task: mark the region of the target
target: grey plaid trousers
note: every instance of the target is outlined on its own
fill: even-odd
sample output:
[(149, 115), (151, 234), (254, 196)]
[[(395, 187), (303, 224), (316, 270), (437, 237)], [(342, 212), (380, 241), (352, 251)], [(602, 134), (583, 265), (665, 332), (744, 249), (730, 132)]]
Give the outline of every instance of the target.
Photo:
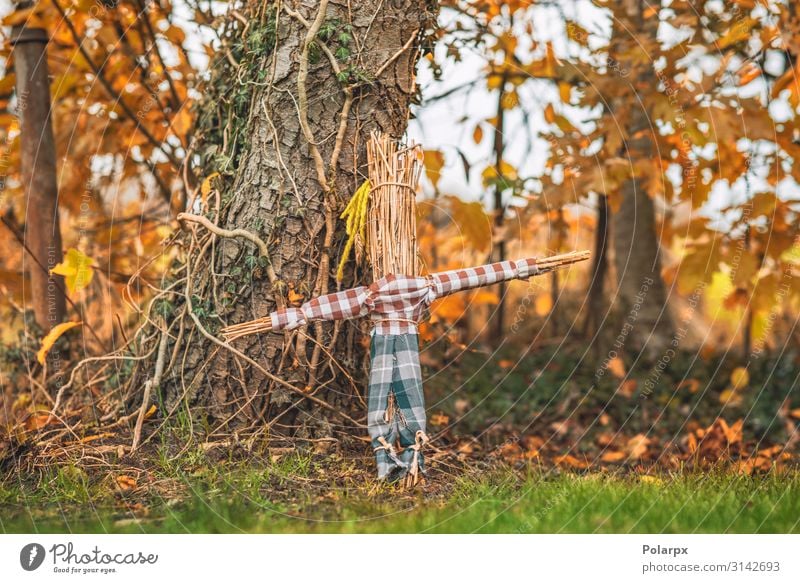
[[(418, 463), (419, 470), (423, 472), (422, 453), (414, 449), (418, 432), (426, 432), (426, 415), (419, 357), (418, 335), (413, 333), (395, 335), (373, 334), (371, 341), (371, 368), (368, 392), (368, 429), (377, 463), (378, 479), (399, 479), (412, 470), (412, 465)], [(398, 441), (403, 450), (397, 454), (394, 444)]]

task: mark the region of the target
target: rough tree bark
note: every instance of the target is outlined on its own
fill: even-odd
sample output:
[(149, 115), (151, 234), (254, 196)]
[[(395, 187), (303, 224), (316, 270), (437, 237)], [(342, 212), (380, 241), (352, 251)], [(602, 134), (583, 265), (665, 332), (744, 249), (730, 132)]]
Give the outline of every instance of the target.
[(21, 174), (26, 195), (25, 246), (34, 257), (29, 258), (27, 270), (31, 286), (31, 302), (37, 324), (45, 331), (63, 321), (66, 311), (66, 302), (61, 281), (48, 273), (63, 257), (58, 207), (58, 190), (56, 174), (56, 152), (51, 120), (50, 85), (46, 52), (48, 38), (44, 29), (32, 29), (23, 25), (13, 27), (12, 33), (13, 53), (16, 82), (17, 105), (20, 115)]
[[(209, 330), (263, 316), (280, 306), (291, 305), (337, 289), (333, 275), (343, 246), (344, 225), (337, 217), (358, 185), (366, 178), (365, 142), (371, 131), (381, 131), (400, 139), (409, 120), (409, 106), (416, 97), (415, 72), (421, 44), (435, 24), (436, 3), (420, 0), (364, 0), (357, 2), (323, 2), (247, 2), (242, 10), (232, 15), (230, 41), (217, 65), (218, 89), (210, 88), (206, 112), (200, 116), (198, 151), (210, 151), (230, 177), (220, 186), (218, 214), (214, 192), (209, 197), (209, 216), (226, 229), (243, 228), (262, 238), (268, 249), (268, 259), (260, 256), (255, 244), (243, 239), (216, 239), (215, 263), (201, 273), (189, 273), (193, 309)], [(211, 417), (276, 421), (275, 429), (284, 428), (302, 436), (331, 435), (333, 425), (346, 420), (333, 409), (355, 415), (363, 388), (357, 383), (367, 344), (363, 322), (320, 323), (297, 332), (250, 337), (237, 341), (234, 346), (285, 383), (280, 382), (196, 332), (182, 334), (186, 357), (180, 368), (172, 368), (164, 391), (168, 404), (187, 398), (195, 409), (204, 408)], [(343, 286), (370, 282), (370, 274), (362, 268), (351, 270)], [(208, 177), (209, 167), (198, 171)]]

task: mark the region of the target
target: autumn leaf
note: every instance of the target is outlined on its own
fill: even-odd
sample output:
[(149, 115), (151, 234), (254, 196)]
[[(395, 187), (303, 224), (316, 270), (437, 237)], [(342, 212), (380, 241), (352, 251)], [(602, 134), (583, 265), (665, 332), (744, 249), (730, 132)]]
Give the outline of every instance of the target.
[(660, 479), (654, 476), (648, 475), (640, 475), (639, 478), (640, 482), (647, 484), (658, 486), (663, 485), (663, 480)]
[(536, 314), (543, 317), (550, 313), (551, 309), (552, 311), (553, 304), (551, 295), (547, 293), (537, 295), (535, 302), (535, 310)]
[(735, 390), (739, 390), (746, 387), (749, 383), (749, 373), (745, 367), (736, 367), (732, 372), (730, 376), (731, 387)]
[(201, 191), (202, 201), (205, 203), (210, 192), (212, 188), (212, 182), (215, 178), (219, 176), (219, 172), (213, 172), (203, 180), (201, 187)]
[(449, 418), (447, 415), (440, 413), (434, 413), (430, 418), (430, 424), (434, 426), (446, 426), (449, 422)]
[(625, 366), (623, 360), (619, 357), (614, 357), (608, 361), (607, 367), (610, 372), (616, 377), (621, 379), (625, 377), (626, 373)]
[(625, 379), (620, 385), (617, 392), (622, 395), (629, 398), (635, 394), (638, 384), (637, 379)]
[(424, 150), (423, 159), (425, 172), (427, 177), (433, 185), (435, 189), (438, 189), (438, 184), (441, 177), (441, 173), (444, 166), (445, 160), (444, 154), (439, 150)]
[(556, 120), (556, 115), (555, 110), (552, 104), (547, 104), (544, 110), (544, 117), (547, 123), (554, 123)]
[[(517, 180), (518, 176), (516, 168), (512, 165), (504, 160), (499, 163), (499, 174), (497, 165), (491, 165), (485, 168), (482, 174), (484, 188), (487, 187), (494, 183), (499, 182), (507, 183)], [(501, 186), (507, 186), (507, 184), (501, 184)]]
[(49, 273), (64, 276), (67, 288), (70, 293), (82, 290), (88, 286), (92, 280), (93, 276), (93, 267), (94, 260), (76, 249), (70, 248), (67, 252), (63, 262), (56, 265)]
[(601, 461), (609, 463), (616, 463), (622, 461), (627, 458), (627, 453), (619, 451), (613, 452), (605, 452), (601, 457)]
[(137, 480), (130, 476), (125, 475), (121, 475), (116, 477), (116, 482), (120, 489), (124, 491), (135, 489), (137, 486)]
[(577, 469), (585, 469), (589, 467), (589, 463), (585, 460), (581, 460), (574, 456), (569, 454), (564, 455), (553, 457), (555, 464), (566, 466)]
[(304, 295), (295, 291), (293, 288), (288, 291), (287, 297), (291, 305), (295, 307), (299, 307), (303, 303), (304, 299)]
[(473, 141), (477, 144), (478, 144), (482, 141), (483, 137), (483, 130), (480, 124), (477, 124), (473, 132)]
[(647, 452), (649, 444), (651, 443), (651, 439), (642, 434), (637, 434), (629, 439), (626, 446), (629, 455), (632, 459), (637, 460), (644, 456)]
[(44, 338), (43, 338), (41, 346), (37, 354), (37, 359), (40, 364), (44, 365), (47, 354), (52, 348), (55, 343), (64, 333), (73, 328), (81, 325), (81, 322), (65, 322), (54, 326)]

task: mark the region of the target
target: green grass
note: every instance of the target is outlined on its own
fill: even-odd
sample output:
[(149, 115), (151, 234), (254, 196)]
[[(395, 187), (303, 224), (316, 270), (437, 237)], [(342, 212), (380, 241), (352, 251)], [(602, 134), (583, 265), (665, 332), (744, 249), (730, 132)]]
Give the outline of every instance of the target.
[(800, 533), (800, 473), (752, 478), (720, 473), (657, 477), (560, 474), (533, 469), (525, 475), (500, 469), (474, 477), (461, 477), (445, 489), (407, 494), (356, 479), (336, 485), (306, 478), (312, 470), (300, 457), (264, 470), (240, 466), (234, 470), (184, 476), (188, 496), (177, 502), (154, 496), (134, 514), (121, 509), (120, 499), (110, 501), (98, 486), (83, 488), (87, 477), (60, 472), (53, 475), (47, 485), (27, 494), (17, 485), (0, 484), (0, 532), (228, 533), (233, 532), (264, 533), (324, 532), (337, 533), (471, 533), (696, 533)]

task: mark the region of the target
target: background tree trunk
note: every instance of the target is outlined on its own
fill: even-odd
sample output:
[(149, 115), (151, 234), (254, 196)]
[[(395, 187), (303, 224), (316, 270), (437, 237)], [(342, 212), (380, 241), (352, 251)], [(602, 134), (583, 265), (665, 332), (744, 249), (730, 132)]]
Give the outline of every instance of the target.
[(16, 81), (17, 105), (20, 117), (20, 147), (21, 173), (26, 195), (25, 246), (33, 257), (29, 258), (27, 269), (31, 286), (31, 300), (36, 322), (45, 332), (63, 320), (66, 313), (66, 303), (61, 280), (48, 274), (51, 269), (62, 260), (63, 253), (59, 221), (56, 155), (51, 119), (50, 85), (46, 51), (48, 39), (44, 29), (31, 29), (24, 26), (15, 26), (12, 31), (13, 53)]
[[(269, 262), (260, 257), (253, 244), (242, 239), (218, 239), (214, 265), (201, 273), (188, 273), (194, 297), (192, 307), (209, 329), (261, 317), (280, 306), (294, 305), (318, 295), (336, 291), (334, 274), (344, 242), (344, 224), (337, 217), (366, 174), (365, 142), (371, 131), (381, 131), (399, 139), (406, 130), (410, 104), (418, 92), (414, 81), (420, 41), (435, 22), (435, 4), (420, 0), (394, 1), (367, 0), (355, 3), (283, 2), (283, 11), (276, 13), (274, 4), (250, 1), (242, 19), (231, 19), (231, 54), (215, 62), (206, 110), (200, 115), (199, 148), (224, 161), (220, 170), (231, 177), (220, 190), (219, 226), (227, 228), (243, 228), (259, 236), (269, 247)], [(186, 335), (185, 379), (179, 382), (174, 373), (166, 392), (169, 404), (188, 396), (195, 409), (204, 408), (215, 419), (238, 413), (255, 420), (274, 419), (275, 427), (300, 436), (331, 435), (333, 423), (343, 423), (332, 410), (357, 411), (364, 389), (359, 380), (367, 344), (365, 321), (317, 324), (295, 332), (248, 337), (236, 342), (236, 348), (297, 389), (293, 391), (198, 334)], [(343, 288), (371, 282), (369, 271), (359, 268), (347, 273)], [(214, 201), (209, 200), (210, 216), (215, 216)]]
[[(608, 228), (609, 209), (606, 194), (598, 194), (597, 209), (597, 224), (595, 232), (594, 245), (592, 260), (591, 279), (588, 291), (587, 304), (587, 309), (582, 332), (583, 336), (588, 338), (597, 334), (601, 328), (607, 306), (604, 295), (606, 277), (608, 269), (608, 247), (609, 243)], [(593, 341), (592, 346), (598, 346)]]
[[(645, 189), (644, 181), (632, 175), (622, 184), (620, 209), (613, 215), (613, 237), (618, 287), (616, 298), (621, 324), (627, 330), (624, 350), (629, 353), (641, 354), (651, 360), (659, 358), (670, 341), (673, 328), (667, 305), (667, 293), (661, 274), (661, 263), (653, 200)], [(633, 174), (636, 160), (648, 160), (655, 156), (653, 132), (657, 131), (655, 127), (651, 127), (649, 114), (638, 100), (626, 113), (624, 108), (618, 108), (625, 121), (625, 151)], [(630, 38), (631, 32), (615, 18), (615, 27), (623, 47), (636, 42), (657, 43), (658, 18), (644, 18), (647, 5), (640, 0), (626, 0), (624, 7), (627, 17), (636, 23), (636, 30), (642, 31), (642, 40)], [(639, 69), (627, 59), (621, 57), (622, 67), (633, 72), (632, 87), (654, 87), (658, 82), (651, 65)]]

